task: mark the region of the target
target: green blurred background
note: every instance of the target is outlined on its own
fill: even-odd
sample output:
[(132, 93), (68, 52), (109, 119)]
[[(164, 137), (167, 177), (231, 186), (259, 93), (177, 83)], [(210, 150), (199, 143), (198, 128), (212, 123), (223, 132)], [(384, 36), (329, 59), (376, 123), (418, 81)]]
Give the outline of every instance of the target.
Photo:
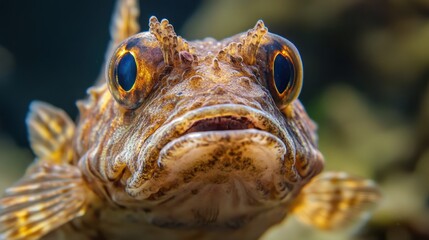
[[(341, 170), (376, 180), (382, 189), (383, 199), (366, 225), (334, 233), (317, 231), (298, 223), (292, 217), (266, 234), (263, 239), (360, 239), (370, 240), (381, 239), (396, 240), (429, 239), (429, 0), (322, 0), (290, 1), (284, 0), (219, 0), (187, 1), (162, 0), (158, 1), (141, 1), (141, 30), (147, 30), (147, 20), (152, 15), (169, 19), (179, 33), (189, 40), (210, 36), (220, 39), (252, 28), (258, 19), (263, 19), (269, 30), (290, 39), (300, 51), (305, 68), (304, 87), (300, 96), (310, 115), (319, 124), (319, 142), (329, 170)], [(73, 118), (78, 114), (74, 102), (85, 96), (85, 91), (94, 81), (100, 70), (108, 40), (108, 29), (114, 2), (105, 0), (103, 4), (81, 0), (62, 2), (52, 0), (38, 1), (0, 0), (0, 191), (20, 177), (33, 157), (26, 140), (25, 117), (29, 102), (34, 99), (46, 101), (65, 109)]]

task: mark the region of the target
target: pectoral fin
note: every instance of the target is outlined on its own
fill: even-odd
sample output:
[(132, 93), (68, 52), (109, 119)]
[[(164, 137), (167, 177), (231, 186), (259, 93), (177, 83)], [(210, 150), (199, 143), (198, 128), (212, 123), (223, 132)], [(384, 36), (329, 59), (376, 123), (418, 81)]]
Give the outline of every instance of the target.
[(40, 161), (29, 169), (25, 176), (13, 186), (7, 189), (4, 196), (0, 200), (0, 239), (37, 239), (54, 229), (71, 220), (84, 214), (88, 193), (79, 169), (69, 164), (55, 164), (44, 161)]
[(29, 140), (34, 153), (40, 159), (57, 163), (67, 163), (71, 162), (73, 157), (72, 140), (75, 131), (75, 127), (72, 121), (64, 111), (47, 103), (37, 101), (33, 101), (30, 106), (30, 111), (27, 117), (26, 121), (29, 133)]
[(354, 222), (361, 220), (378, 201), (381, 196), (379, 191), (374, 182), (364, 179), (351, 176), (345, 173), (328, 172), (323, 173), (316, 177), (304, 187), (292, 208), (293, 213), (303, 222), (314, 226), (320, 229), (330, 230), (347, 226)]

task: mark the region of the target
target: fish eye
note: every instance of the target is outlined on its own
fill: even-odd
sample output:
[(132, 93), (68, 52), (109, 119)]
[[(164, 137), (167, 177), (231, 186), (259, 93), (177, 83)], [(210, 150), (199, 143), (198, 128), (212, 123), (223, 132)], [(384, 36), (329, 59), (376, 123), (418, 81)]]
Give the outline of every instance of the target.
[(126, 109), (131, 110), (135, 109), (141, 106), (151, 92), (156, 80), (158, 79), (157, 70), (162, 68), (162, 63), (163, 57), (162, 52), (158, 45), (153, 44), (155, 40), (153, 36), (147, 32), (143, 32), (135, 35), (123, 41), (116, 49), (113, 53), (106, 69), (107, 84), (110, 92), (116, 102)]
[(292, 43), (285, 39), (277, 35), (272, 34), (269, 43), (263, 46), (267, 55), (268, 64), (266, 70), (267, 74), (266, 76), (268, 88), (269, 88), (271, 95), (280, 109), (283, 109), (290, 105), (293, 101), (297, 99), (301, 89), (303, 80), (303, 72), (301, 59), (298, 51)]
[(108, 82), (108, 86), (111, 93), (117, 102), (127, 109), (131, 110), (139, 107), (147, 96), (149, 87), (151, 87), (151, 77), (145, 64), (139, 61), (137, 57), (140, 52), (127, 50), (120, 46), (117, 51), (113, 55), (107, 70)]
[(124, 54), (120, 60), (116, 68), (116, 75), (117, 81), (119, 85), (123, 90), (128, 91), (132, 89), (135, 84), (137, 75), (137, 67), (134, 56), (130, 53), (129, 52), (125, 54)]
[(273, 69), (274, 84), (278, 94), (282, 94), (287, 90), (294, 86), (295, 76), (293, 65), (290, 60), (290, 59), (284, 56), (280, 53), (275, 56), (274, 60)]

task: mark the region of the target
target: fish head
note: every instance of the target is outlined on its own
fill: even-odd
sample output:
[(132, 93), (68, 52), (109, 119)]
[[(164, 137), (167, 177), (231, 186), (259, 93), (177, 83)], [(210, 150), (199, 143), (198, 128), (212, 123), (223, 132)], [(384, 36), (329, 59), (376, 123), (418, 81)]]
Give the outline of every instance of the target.
[(137, 34), (122, 42), (113, 53), (106, 71), (107, 84), (92, 89), (90, 99), (79, 104), (81, 112), (76, 143), (77, 154), (81, 156), (78, 164), (86, 177), (96, 191), (114, 204), (122, 207), (144, 211), (149, 221), (160, 226), (240, 226), (266, 210), (281, 206), (286, 209), (298, 194), (303, 185), (323, 169), (323, 158), (317, 147), (316, 126), (310, 119), (298, 99), (303, 80), (302, 62), (298, 51), (292, 43), (280, 36), (270, 33), (261, 21), (248, 31), (220, 41), (211, 39), (189, 42), (175, 34), (173, 27), (165, 20), (160, 22), (155, 18), (150, 19), (150, 31)]

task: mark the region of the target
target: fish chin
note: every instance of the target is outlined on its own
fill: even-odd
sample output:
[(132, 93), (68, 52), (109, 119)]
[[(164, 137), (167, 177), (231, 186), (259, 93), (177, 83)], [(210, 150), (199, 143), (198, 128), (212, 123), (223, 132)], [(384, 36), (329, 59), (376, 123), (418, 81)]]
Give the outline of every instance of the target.
[(274, 135), (264, 131), (253, 129), (247, 129), (245, 130), (213, 131), (198, 132), (187, 134), (170, 142), (161, 150), (158, 162), (159, 165), (164, 171), (169, 173), (167, 179), (175, 179), (182, 178), (184, 182), (201, 181), (205, 183), (226, 181), (238, 173), (244, 181), (247, 177), (252, 180), (254, 177), (263, 178), (281, 169), (286, 151), (286, 147), (282, 141)]
[(283, 142), (276, 136), (268, 132), (254, 129), (237, 130), (192, 132), (173, 140), (163, 147), (159, 155), (158, 164), (161, 169), (154, 178), (146, 182), (143, 187), (144, 191), (138, 196), (144, 200), (150, 200), (153, 205), (148, 217), (152, 223), (163, 226), (226, 225), (244, 223), (254, 215), (263, 210), (280, 204), (289, 192), (283, 170), (286, 148)]

